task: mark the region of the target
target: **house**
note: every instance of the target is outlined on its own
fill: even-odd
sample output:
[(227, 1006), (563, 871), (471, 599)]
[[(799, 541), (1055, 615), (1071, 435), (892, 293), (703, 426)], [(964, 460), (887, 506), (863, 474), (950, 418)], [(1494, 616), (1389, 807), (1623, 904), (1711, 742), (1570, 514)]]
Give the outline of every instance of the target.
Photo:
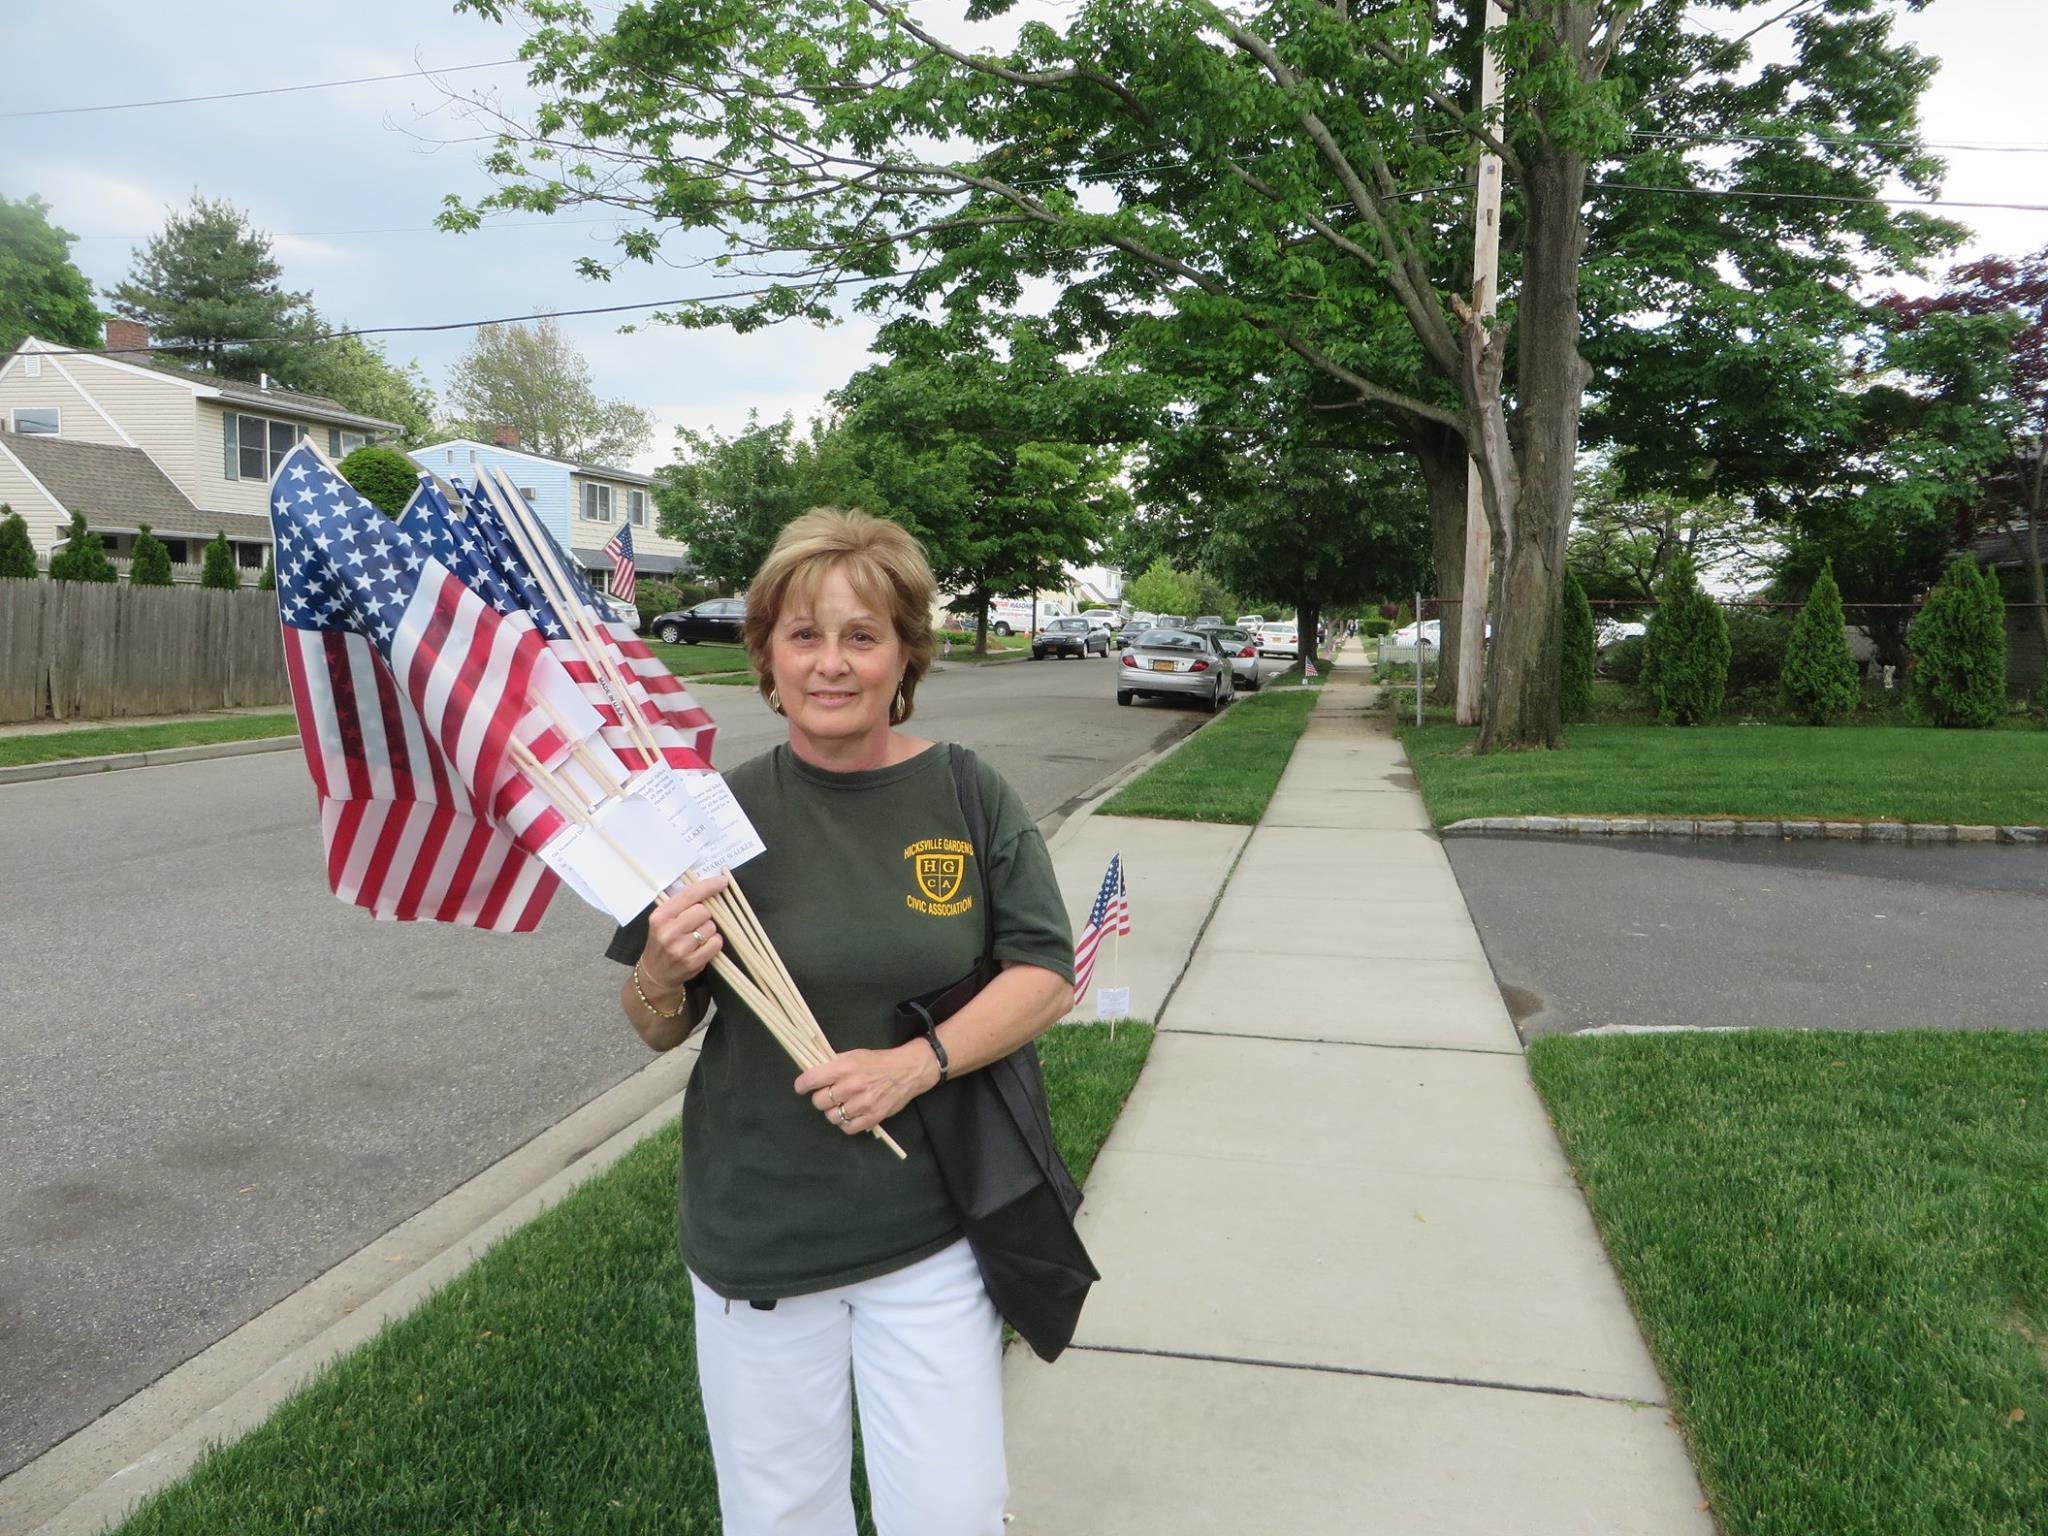
[(397, 424), (357, 414), (330, 399), (287, 391), (266, 380), (251, 385), (153, 361), (146, 326), (117, 320), (107, 323), (107, 352), (85, 354), (27, 337), (0, 366), (0, 500), (24, 517), (37, 552), (45, 555), (63, 540), (73, 511), (81, 512), (123, 569), (144, 521), (166, 543), (178, 579), (198, 580), (202, 546), (218, 533), (226, 533), (244, 569), (261, 569), (271, 543), (266, 490), (273, 469), (297, 442), (310, 437), (335, 459), (399, 430)]
[(473, 483), (480, 467), (504, 472), (571, 557), (609, 592), (615, 568), (602, 550), (622, 525), (630, 527), (638, 576), (670, 577), (691, 570), (686, 545), (656, 532), (650, 476), (620, 468), (583, 463), (533, 452), (520, 446), (516, 432), (500, 427), (493, 442), (461, 437), (412, 449), (410, 457), (425, 470)]

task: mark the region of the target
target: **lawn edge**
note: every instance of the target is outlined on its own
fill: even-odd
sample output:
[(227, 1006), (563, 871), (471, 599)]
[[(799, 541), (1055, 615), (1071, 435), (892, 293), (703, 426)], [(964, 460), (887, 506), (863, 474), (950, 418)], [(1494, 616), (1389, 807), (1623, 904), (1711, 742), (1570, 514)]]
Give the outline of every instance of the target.
[(1438, 826), (1443, 836), (1641, 837), (1688, 841), (1736, 838), (1748, 840), (1863, 842), (1898, 845), (2000, 844), (2048, 846), (2048, 826), (1918, 822), (1872, 819), (1762, 818), (1724, 815), (1710, 817), (1542, 816), (1472, 817)]

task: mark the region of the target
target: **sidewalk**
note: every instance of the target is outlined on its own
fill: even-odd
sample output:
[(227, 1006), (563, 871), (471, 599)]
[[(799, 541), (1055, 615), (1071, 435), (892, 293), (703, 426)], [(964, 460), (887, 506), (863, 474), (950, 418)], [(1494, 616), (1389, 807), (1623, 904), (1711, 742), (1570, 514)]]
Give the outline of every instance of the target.
[[(1102, 1273), (1072, 1350), (1053, 1368), (1012, 1349), (1006, 1366), (1014, 1532), (1135, 1535), (1204, 1531), (1444, 1536), (1604, 1532), (1712, 1536), (1713, 1525), (1651, 1360), (1542, 1110), (1459, 889), (1394, 739), (1363, 711), (1372, 697), (1355, 643), (1339, 661), (1264, 819), (1249, 837), (1183, 978), (1165, 1006), (1150, 1063), (1093, 1171), (1081, 1225)], [(1085, 829), (1092, 857), (1137, 825), (1094, 816)], [(1134, 913), (1145, 922), (1139, 853), (1131, 852)], [(1148, 846), (1189, 828), (1151, 823)]]

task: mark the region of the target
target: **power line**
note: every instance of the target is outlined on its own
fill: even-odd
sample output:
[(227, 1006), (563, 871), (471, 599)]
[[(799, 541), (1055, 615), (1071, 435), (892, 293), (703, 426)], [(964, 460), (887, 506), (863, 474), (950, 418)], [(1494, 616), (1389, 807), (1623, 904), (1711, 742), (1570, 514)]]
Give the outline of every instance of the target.
[(2048, 213), (2048, 204), (2026, 204), (2009, 202), (1904, 198), (1877, 196), (1776, 191), (1733, 188), (1676, 187), (1589, 179), (1587, 185), (1608, 190), (1636, 191), (1719, 198), (1747, 198), (1911, 207), (1999, 210)]
[(1974, 143), (1928, 142), (1915, 139), (1821, 134), (1817, 133), (1786, 135), (1693, 134), (1646, 131), (1630, 131), (1632, 138), (1697, 145), (1730, 144), (1768, 144), (1891, 147), (1902, 147), (1952, 152), (2023, 153), (2048, 153), (2048, 143)]
[[(267, 238), (313, 238), (433, 232), (444, 232), (438, 224), (429, 225), (292, 231), (261, 231)], [(543, 219), (516, 221), (485, 222), (463, 233), (478, 233), (496, 230), (547, 226), (613, 224), (623, 222), (620, 215), (599, 218)], [(98, 233), (74, 236), (75, 241), (114, 240), (141, 241), (156, 238), (151, 234)]]
[(430, 70), (422, 68), (396, 73), (329, 81), (190, 96), (94, 105), (20, 110), (0, 112), (0, 119), (10, 119), (80, 114), (198, 103), (328, 89), (370, 83), (376, 83), (495, 68), (523, 62), (514, 58), (452, 66)]

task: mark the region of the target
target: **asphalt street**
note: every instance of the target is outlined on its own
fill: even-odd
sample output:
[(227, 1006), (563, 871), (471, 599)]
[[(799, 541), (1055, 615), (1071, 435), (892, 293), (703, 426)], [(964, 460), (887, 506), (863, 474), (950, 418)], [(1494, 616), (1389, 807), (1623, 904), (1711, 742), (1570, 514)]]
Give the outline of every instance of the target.
[(2048, 972), (2040, 963), (2048, 919), (2048, 849), (2024, 846), (1915, 846), (1779, 843), (1456, 837), (1445, 845), (1502, 990), (1523, 1037), (1617, 1026), (1903, 1029), (2033, 1029), (2048, 1027)]
[[(620, 973), (600, 956), (610, 923), (562, 894), (536, 934), (513, 937), (371, 921), (326, 893), (310, 780), (293, 752), (0, 787), (0, 1058), (0, 1475), (14, 1469), (629, 1075), (649, 1059), (613, 1006)], [(1114, 705), (1114, 659), (947, 667), (924, 683), (913, 730), (971, 746), (997, 764), (1048, 829), (1097, 781), (1197, 724), (1193, 710)], [(783, 727), (750, 689), (702, 686), (697, 695), (720, 723), (714, 761), (728, 768), (783, 738)]]

